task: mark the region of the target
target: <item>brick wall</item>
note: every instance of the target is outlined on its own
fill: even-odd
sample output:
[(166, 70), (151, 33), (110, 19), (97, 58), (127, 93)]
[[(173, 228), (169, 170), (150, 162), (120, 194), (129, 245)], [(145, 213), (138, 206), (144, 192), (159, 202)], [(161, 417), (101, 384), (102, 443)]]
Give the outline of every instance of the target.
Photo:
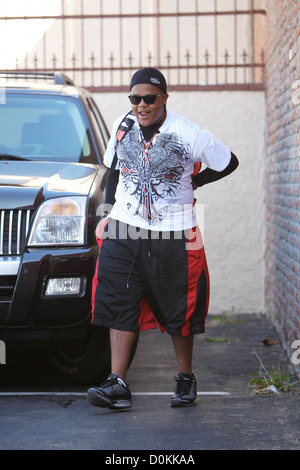
[[(266, 241), (266, 310), (280, 334), (283, 343), (290, 357), (294, 354), (293, 342), (300, 339), (300, 139), (299, 135), (300, 121), (300, 12), (299, 1), (291, 0), (267, 0), (266, 63), (266, 85), (267, 121), (266, 152), (267, 156), (266, 167), (266, 226), (267, 230)], [(300, 373), (300, 364), (295, 364), (296, 371)]]

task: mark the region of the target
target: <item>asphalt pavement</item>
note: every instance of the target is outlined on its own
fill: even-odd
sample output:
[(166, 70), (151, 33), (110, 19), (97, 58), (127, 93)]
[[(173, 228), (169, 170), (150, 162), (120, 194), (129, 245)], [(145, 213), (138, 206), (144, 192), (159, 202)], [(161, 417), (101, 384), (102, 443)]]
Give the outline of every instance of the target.
[[(195, 337), (194, 370), (198, 384), (198, 398), (195, 407), (174, 409), (170, 407), (170, 398), (175, 386), (176, 363), (170, 338), (158, 330), (141, 333), (136, 355), (128, 374), (128, 381), (133, 394), (133, 406), (130, 410), (118, 412), (92, 407), (86, 400), (86, 386), (70, 384), (59, 379), (48, 366), (45, 358), (36, 354), (32, 357), (24, 355), (5, 365), (0, 365), (0, 450), (101, 450), (101, 457), (106, 464), (128, 464), (142, 469), (142, 464), (183, 463), (194, 463), (186, 461), (165, 461), (167, 455), (197, 459), (199, 450), (300, 450), (300, 393), (256, 393), (248, 385), (254, 374), (260, 370), (260, 360), (268, 371), (279, 366), (286, 376), (293, 369), (274, 328), (264, 315), (225, 316), (217, 320), (209, 315), (206, 334)], [(141, 455), (140, 461), (118, 460), (125, 456)], [(149, 461), (151, 455), (160, 456), (160, 461)], [(293, 375), (291, 381), (298, 379)], [(139, 450), (147, 453), (138, 454)]]

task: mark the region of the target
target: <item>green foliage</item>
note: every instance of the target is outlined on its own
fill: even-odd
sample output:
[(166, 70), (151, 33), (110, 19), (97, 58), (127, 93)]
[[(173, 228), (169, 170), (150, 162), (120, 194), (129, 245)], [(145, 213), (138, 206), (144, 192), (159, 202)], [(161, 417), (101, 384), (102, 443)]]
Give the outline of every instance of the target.
[(253, 378), (249, 382), (249, 387), (255, 388), (255, 393), (265, 393), (269, 391), (275, 390), (275, 393), (288, 393), (296, 391), (296, 386), (299, 386), (300, 382), (298, 381), (292, 382), (292, 376), (291, 371), (287, 373), (278, 366), (276, 368), (273, 364), (271, 370), (267, 370), (254, 348), (253, 354), (257, 357), (260, 364), (260, 370), (253, 373)]
[(225, 335), (222, 335), (222, 337), (212, 338), (205, 338), (206, 343), (207, 342), (216, 343), (224, 343), (237, 342), (238, 340), (229, 337)]
[(229, 312), (224, 312), (220, 315), (212, 315), (212, 320), (211, 322), (213, 326), (222, 326), (230, 324), (239, 323), (245, 321), (240, 318), (238, 318), (236, 314), (233, 312), (235, 312), (235, 308), (233, 306)]

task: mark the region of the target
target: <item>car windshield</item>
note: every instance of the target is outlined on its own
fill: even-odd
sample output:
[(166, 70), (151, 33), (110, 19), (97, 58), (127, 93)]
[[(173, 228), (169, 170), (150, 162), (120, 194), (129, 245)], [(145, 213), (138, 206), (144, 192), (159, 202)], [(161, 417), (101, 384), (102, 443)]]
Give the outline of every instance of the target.
[(94, 150), (91, 142), (89, 130), (80, 108), (80, 103), (71, 97), (48, 95), (7, 93), (5, 102), (0, 105), (0, 159), (41, 160), (71, 162), (91, 163), (95, 162)]

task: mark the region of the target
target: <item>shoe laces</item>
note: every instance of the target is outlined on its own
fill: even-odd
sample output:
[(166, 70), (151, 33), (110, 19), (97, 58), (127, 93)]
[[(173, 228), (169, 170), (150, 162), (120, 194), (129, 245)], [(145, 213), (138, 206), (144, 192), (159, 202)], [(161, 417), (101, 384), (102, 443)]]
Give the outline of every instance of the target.
[(111, 386), (116, 385), (118, 382), (117, 378), (113, 377), (109, 377), (101, 384), (101, 388), (107, 388)]
[(176, 389), (176, 393), (181, 394), (187, 394), (189, 393), (192, 382), (192, 378), (190, 378), (179, 376), (173, 377), (177, 384)]

